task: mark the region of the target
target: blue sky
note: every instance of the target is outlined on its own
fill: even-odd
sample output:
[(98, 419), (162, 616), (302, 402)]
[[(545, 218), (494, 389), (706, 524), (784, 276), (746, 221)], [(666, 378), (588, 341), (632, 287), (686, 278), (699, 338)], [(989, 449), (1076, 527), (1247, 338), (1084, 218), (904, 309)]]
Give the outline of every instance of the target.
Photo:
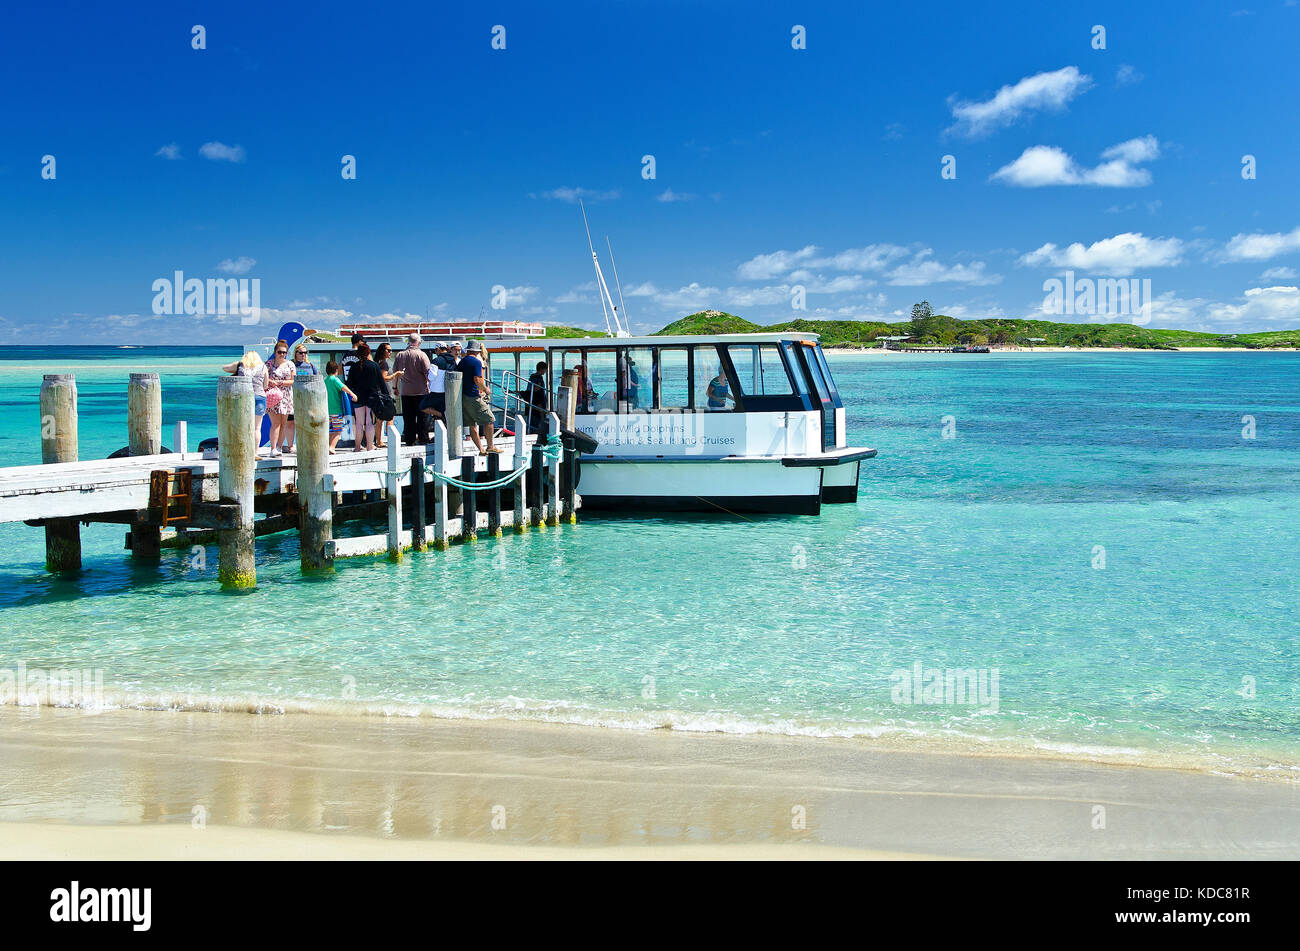
[[(1042, 316), (1043, 282), (1071, 270), (1079, 277), (1151, 280), (1150, 325), (1236, 331), (1300, 327), (1300, 137), (1297, 106), (1300, 6), (1286, 0), (1257, 3), (928, 4), (633, 2), (555, 4), (321, 3), (296, 11), (265, 3), (55, 4), (3, 14), (0, 65), (6, 91), (0, 149), (0, 341), (189, 343), (249, 341), (294, 316), (317, 328), (386, 315), (517, 318), (603, 327), (575, 194), (584, 194), (598, 245), (611, 236), (633, 330), (653, 330), (686, 313), (714, 307), (766, 324), (791, 317), (897, 319), (923, 298), (953, 316)], [(265, 329), (242, 326), (237, 315), (155, 315), (153, 282), (180, 270), (189, 278), (258, 278)], [(342, 156), (356, 156), (356, 179), (342, 178)], [(193, 25), (203, 25), (207, 49), (192, 49)], [(494, 286), (506, 287), (505, 309), (492, 309)], [(792, 49), (794, 26), (805, 27), (806, 49)], [(505, 50), (491, 48), (495, 25), (505, 27)], [(655, 156), (655, 179), (643, 178), (643, 155)], [(806, 310), (792, 309), (793, 288), (804, 288)], [(1242, 178), (1245, 155), (1254, 156), (1256, 178)], [(942, 177), (944, 155), (954, 157), (956, 178)], [(1105, 49), (1094, 49), (1097, 25), (1105, 27)]]

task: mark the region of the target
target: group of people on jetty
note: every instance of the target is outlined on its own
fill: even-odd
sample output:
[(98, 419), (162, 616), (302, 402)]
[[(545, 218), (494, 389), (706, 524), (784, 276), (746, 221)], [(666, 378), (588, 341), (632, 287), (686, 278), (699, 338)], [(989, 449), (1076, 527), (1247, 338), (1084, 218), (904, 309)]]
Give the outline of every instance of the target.
[[(329, 453), (335, 454), (346, 423), (344, 395), (351, 401), (355, 452), (386, 448), (385, 425), (396, 416), (395, 386), (400, 398), (405, 446), (431, 442), (432, 420), (446, 418), (446, 373), (461, 373), (461, 411), (472, 442), (480, 453), (501, 453), (494, 443), (494, 418), (480, 342), (438, 342), (432, 356), (424, 351), (419, 333), (409, 333), (406, 348), (395, 355), (389, 343), (383, 341), (373, 350), (360, 332), (351, 336), (352, 350), (338, 362), (330, 360), (324, 365), (329, 417)], [(223, 371), (252, 379), (255, 407), (255, 432), (260, 443), (264, 415), (270, 418), (269, 442), (258, 454), (274, 458), (294, 452), (295, 428), (293, 382), (300, 375), (318, 375), (320, 371), (310, 360), (306, 343), (297, 343), (289, 360), (290, 347), (285, 340), (278, 340), (268, 361), (251, 349), (241, 359), (225, 366)], [(528, 407), (530, 429), (545, 414), (548, 405), (544, 361), (537, 366), (521, 396)]]

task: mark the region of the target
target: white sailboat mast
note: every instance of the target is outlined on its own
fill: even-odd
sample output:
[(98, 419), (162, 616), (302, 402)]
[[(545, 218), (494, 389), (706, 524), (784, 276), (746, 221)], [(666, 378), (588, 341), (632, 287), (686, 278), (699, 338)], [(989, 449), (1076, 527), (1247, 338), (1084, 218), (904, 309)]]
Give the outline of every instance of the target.
[[(616, 337), (630, 336), (620, 323), (618, 309), (614, 304), (600, 265), (591, 237), (584, 206), (580, 198), (579, 201), (597, 280), (597, 288), (601, 298), (602, 310), (604, 314), (607, 330), (610, 335)], [(611, 325), (611, 315), (613, 320)]]

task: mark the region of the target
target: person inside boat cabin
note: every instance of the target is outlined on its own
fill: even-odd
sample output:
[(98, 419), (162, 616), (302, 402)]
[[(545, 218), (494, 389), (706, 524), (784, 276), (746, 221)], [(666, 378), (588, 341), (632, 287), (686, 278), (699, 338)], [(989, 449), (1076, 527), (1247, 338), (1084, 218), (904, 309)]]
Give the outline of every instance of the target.
[(529, 408), (527, 424), (529, 432), (535, 433), (539, 432), (549, 407), (548, 393), (546, 381), (546, 376), (548, 365), (546, 361), (539, 361), (536, 365), (534, 372), (530, 375), (526, 389), (522, 395)]
[(729, 393), (729, 383), (723, 370), (719, 368), (717, 375), (710, 381), (706, 390), (707, 400), (707, 410), (711, 412), (727, 411), (727, 400), (734, 402), (734, 398)]

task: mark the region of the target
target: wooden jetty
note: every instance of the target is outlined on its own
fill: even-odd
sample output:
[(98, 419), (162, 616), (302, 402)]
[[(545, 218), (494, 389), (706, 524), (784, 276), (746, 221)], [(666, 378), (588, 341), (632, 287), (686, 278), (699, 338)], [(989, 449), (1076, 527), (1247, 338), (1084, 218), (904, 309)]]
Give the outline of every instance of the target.
[[(402, 446), (396, 426), (386, 423), (387, 450), (329, 453), (326, 387), (322, 376), (299, 376), (294, 382), (296, 453), (272, 458), (257, 457), (253, 389), (248, 376), (217, 378), (218, 446), (216, 459), (188, 449), (186, 423), (176, 423), (172, 452), (161, 452), (161, 385), (157, 374), (132, 374), (128, 384), (128, 456), (103, 460), (78, 460), (76, 383), (72, 375), (46, 375), (40, 394), (42, 464), (0, 468), (0, 522), (22, 522), (45, 529), (47, 569), (59, 573), (81, 569), (80, 525), (118, 523), (128, 528), (126, 547), (138, 558), (157, 558), (163, 545), (219, 544), (219, 583), (230, 590), (255, 586), (254, 539), (286, 530), (298, 530), (303, 572), (328, 574), (337, 558), (382, 554), (399, 560), (407, 550), (442, 549), (453, 543), (575, 520), (581, 501), (574, 488), (579, 449), (554, 412), (547, 415), (541, 434), (528, 434), (523, 417), (514, 416), (500, 453), (479, 454), (461, 432), (460, 373), (448, 373), (448, 420), (436, 420), (431, 445)], [(335, 523), (387, 519), (387, 530), (381, 534), (335, 538)], [(556, 397), (561, 409), (573, 402), (563, 386)]]

